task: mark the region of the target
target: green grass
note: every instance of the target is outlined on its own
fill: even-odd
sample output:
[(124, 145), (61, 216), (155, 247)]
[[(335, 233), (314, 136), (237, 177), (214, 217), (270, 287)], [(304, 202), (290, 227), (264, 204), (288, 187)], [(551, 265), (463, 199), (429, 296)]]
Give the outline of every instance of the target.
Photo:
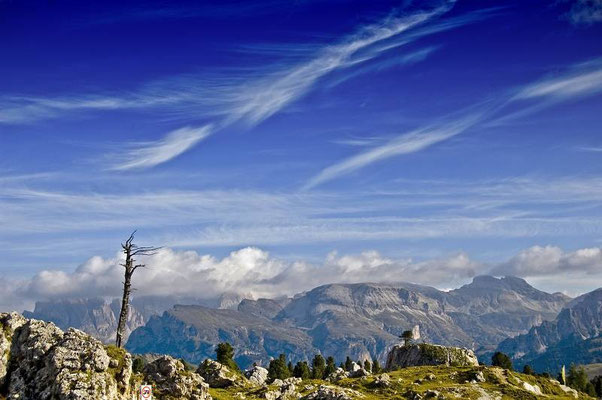
[[(448, 398), (459, 398), (471, 400), (478, 400), (485, 392), (499, 396), (503, 400), (536, 400), (545, 398), (533, 394), (522, 388), (522, 381), (540, 387), (546, 399), (573, 400), (572, 396), (566, 393), (558, 386), (546, 378), (527, 375), (516, 372), (505, 371), (498, 368), (486, 367), (463, 367), (425, 366), (406, 368), (390, 372), (391, 382), (390, 386), (386, 388), (375, 387), (375, 376), (364, 378), (347, 378), (335, 383), (318, 380), (306, 380), (296, 386), (304, 397), (312, 391), (302, 391), (306, 385), (313, 385), (316, 389), (322, 384), (354, 390), (364, 395), (363, 400), (376, 400), (405, 399), (405, 394), (411, 391), (422, 394), (429, 390), (435, 390)], [(210, 394), (217, 400), (230, 400), (239, 399), (237, 393), (244, 395), (246, 399), (259, 399), (264, 390), (256, 388), (229, 388), (225, 389), (210, 389)], [(478, 371), (483, 371), (486, 382), (476, 384), (466, 383)], [(429, 374), (435, 374), (435, 380), (427, 380), (423, 379)], [(586, 395), (580, 394), (579, 400), (592, 399)], [(272, 385), (269, 390), (276, 390)]]

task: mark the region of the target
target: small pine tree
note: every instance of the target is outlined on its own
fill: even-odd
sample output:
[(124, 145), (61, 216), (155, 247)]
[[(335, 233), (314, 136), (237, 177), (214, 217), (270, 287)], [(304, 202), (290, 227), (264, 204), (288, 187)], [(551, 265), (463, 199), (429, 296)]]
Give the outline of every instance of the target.
[(499, 367), (512, 371), (513, 367), (511, 359), (505, 354), (501, 352), (497, 352), (493, 355), (492, 360), (492, 365), (495, 366)]
[(294, 366), (293, 376), (304, 380), (312, 378), (311, 377), (311, 372), (307, 362), (305, 361), (300, 361)]
[(369, 360), (366, 360), (364, 363), (364, 369), (369, 372), (371, 372), (372, 368), (371, 364)]
[(523, 373), (529, 375), (534, 375), (534, 371), (531, 366), (527, 364), (528, 365), (525, 365), (523, 369)]
[(402, 339), (404, 343), (404, 346), (407, 346), (411, 344), (414, 338), (413, 333), (411, 330), (406, 330), (400, 335), (400, 339)]
[(232, 346), (227, 342), (223, 342), (218, 344), (216, 348), (216, 360), (223, 365), (224, 365), (235, 371), (240, 371), (239, 367), (233, 359), (234, 355), (234, 350)]
[(381, 372), (382, 370), (382, 369), (378, 360), (379, 359), (375, 359), (373, 362), (372, 368), (372, 372), (373, 374), (377, 374)]
[(293, 365), (291, 361), (289, 361), (288, 366), (289, 373), (289, 377), (292, 376), (293, 376), (294, 370), (294, 369)]
[(315, 379), (322, 379), (326, 365), (323, 356), (317, 354), (312, 361), (312, 378)]
[(286, 358), (285, 354), (280, 354), (279, 357), (270, 361), (268, 369), (268, 377), (270, 380), (279, 379), (286, 379), (290, 377), (290, 373), (287, 365)]
[(571, 363), (567, 377), (567, 385), (572, 388), (579, 391), (587, 393), (589, 381), (586, 373), (584, 367), (578, 367)]
[(345, 369), (347, 371), (351, 371), (353, 362), (349, 356), (347, 356), (345, 362), (344, 370)]
[(324, 370), (323, 377), (323, 379), (326, 379), (330, 374), (335, 372), (336, 370), (336, 366), (334, 358), (331, 356), (329, 356), (326, 361), (326, 366)]

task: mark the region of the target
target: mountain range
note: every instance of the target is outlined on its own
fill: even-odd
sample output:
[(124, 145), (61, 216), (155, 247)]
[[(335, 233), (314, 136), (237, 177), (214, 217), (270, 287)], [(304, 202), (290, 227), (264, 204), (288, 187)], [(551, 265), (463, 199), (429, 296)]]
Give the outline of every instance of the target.
[[(390, 346), (398, 342), (398, 337), (404, 330), (419, 326), (422, 340), (439, 344), (473, 348), (485, 361), (503, 340), (527, 334), (535, 326), (553, 324), (565, 308), (580, 301), (558, 293), (551, 294), (535, 289), (524, 280), (516, 277), (497, 278), (489, 276), (477, 276), (471, 283), (450, 291), (442, 291), (431, 287), (407, 283), (385, 284), (381, 283), (329, 284), (293, 296), (276, 299), (238, 299), (235, 294), (212, 300), (140, 297), (133, 300), (132, 315), (139, 315), (130, 324), (131, 334), (125, 348), (135, 353), (165, 353), (195, 363), (214, 355), (216, 343), (228, 340), (236, 350), (235, 358), (243, 367), (256, 362), (265, 364), (269, 358), (285, 352), (294, 360), (305, 360), (317, 353), (343, 358), (348, 355), (354, 359), (383, 359)], [(98, 313), (93, 306), (84, 313), (72, 313), (67, 322), (94, 335), (111, 340), (109, 325), (90, 323)], [(30, 317), (54, 321), (64, 328), (66, 320), (41, 311), (47, 308), (38, 304)], [(57, 303), (53, 306), (58, 316), (65, 304)]]
[(554, 319), (559, 312), (571, 299), (561, 294), (549, 294), (535, 289), (522, 279), (511, 277), (499, 278), (480, 276), (461, 288), (447, 292), (430, 287), (406, 283), (390, 284), (361, 283), (357, 284), (332, 284), (321, 286), (290, 299), (272, 300), (243, 300), (236, 310), (217, 310), (198, 305), (176, 306), (160, 316), (152, 316), (145, 326), (137, 328), (132, 334), (127, 344), (129, 350), (136, 353), (166, 353), (196, 362), (213, 354), (215, 342), (230, 341), (237, 350), (236, 358), (243, 366), (254, 362), (264, 362), (282, 352), (290, 354), (294, 360), (306, 359), (315, 352), (339, 357), (348, 355), (355, 359), (384, 358), (389, 347), (399, 341), (398, 337), (405, 330), (419, 325), (422, 339), (428, 342), (472, 348), (484, 352), (495, 348), (501, 340), (526, 332), (534, 325)]

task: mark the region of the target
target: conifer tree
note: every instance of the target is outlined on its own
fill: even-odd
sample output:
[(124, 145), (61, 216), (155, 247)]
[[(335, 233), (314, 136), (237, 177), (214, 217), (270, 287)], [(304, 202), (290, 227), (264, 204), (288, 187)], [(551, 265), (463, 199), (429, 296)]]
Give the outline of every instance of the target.
[(353, 363), (350, 357), (348, 356), (347, 355), (345, 362), (344, 370), (345, 369), (347, 371), (351, 371), (352, 365)]
[(272, 380), (277, 379), (285, 379), (290, 377), (289, 369), (287, 365), (286, 358), (285, 354), (280, 354), (279, 357), (270, 361), (268, 369), (268, 378)]
[(299, 378), (303, 379), (303, 380), (312, 378), (311, 377), (311, 372), (307, 362), (305, 361), (300, 361), (294, 366), (293, 376)]
[(326, 361), (326, 366), (323, 375), (323, 379), (327, 378), (330, 374), (335, 372), (336, 370), (336, 366), (334, 358), (331, 356), (329, 356)]
[(381, 372), (381, 370), (382, 370), (379, 362), (378, 359), (376, 359), (373, 361), (372, 372), (373, 374), (377, 374)]
[(325, 361), (322, 355), (316, 354), (312, 362), (312, 378), (315, 379), (322, 379), (323, 375), (324, 375), (325, 365)]

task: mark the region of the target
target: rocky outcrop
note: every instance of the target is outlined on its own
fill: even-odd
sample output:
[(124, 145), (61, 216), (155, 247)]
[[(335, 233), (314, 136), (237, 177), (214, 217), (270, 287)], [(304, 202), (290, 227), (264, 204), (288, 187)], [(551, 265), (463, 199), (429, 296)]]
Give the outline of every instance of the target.
[(172, 399), (210, 400), (206, 385), (199, 375), (185, 370), (181, 362), (168, 357), (162, 357), (148, 364), (142, 374), (132, 374), (132, 356), (125, 351), (114, 346), (104, 346), (100, 341), (81, 331), (69, 328), (65, 333), (54, 324), (33, 319), (28, 320), (17, 314), (0, 314), (0, 347), (2, 354), (0, 361), (0, 397), (12, 400), (85, 400), (92, 399), (115, 400), (129, 400), (136, 389), (132, 384), (137, 385), (143, 381), (154, 385), (161, 398)]
[(241, 379), (237, 374), (230, 370), (224, 365), (216, 361), (207, 358), (204, 362), (199, 365), (197, 372), (212, 388), (223, 388), (239, 384)]
[(165, 398), (199, 400), (207, 400), (212, 398), (208, 392), (209, 385), (203, 379), (199, 374), (190, 371), (186, 371), (183, 363), (168, 356), (162, 356), (144, 367), (143, 373), (148, 382), (153, 382), (156, 396), (165, 396), (160, 398)]
[(398, 368), (402, 368), (415, 366), (434, 365), (459, 366), (479, 366), (478, 361), (473, 351), (468, 349), (428, 344), (416, 344), (412, 345), (397, 345), (392, 348), (387, 357), (386, 369), (391, 370)]
[(129, 393), (129, 372), (124, 373), (123, 369), (131, 370), (131, 357), (127, 361), (111, 359), (101, 342), (78, 330), (71, 329), (64, 333), (53, 324), (35, 320), (30, 320), (14, 331), (12, 341), (6, 386), (8, 399), (31, 399), (42, 400), (67, 399), (74, 400), (96, 398), (119, 400)]
[(268, 375), (268, 370), (262, 367), (258, 366), (253, 366), (253, 367), (245, 371), (245, 377), (253, 384), (261, 386), (267, 381)]
[(26, 323), (26, 319), (19, 314), (15, 313), (11, 313), (9, 314), (0, 314), (0, 389), (4, 386), (8, 365), (13, 334), (15, 330)]

